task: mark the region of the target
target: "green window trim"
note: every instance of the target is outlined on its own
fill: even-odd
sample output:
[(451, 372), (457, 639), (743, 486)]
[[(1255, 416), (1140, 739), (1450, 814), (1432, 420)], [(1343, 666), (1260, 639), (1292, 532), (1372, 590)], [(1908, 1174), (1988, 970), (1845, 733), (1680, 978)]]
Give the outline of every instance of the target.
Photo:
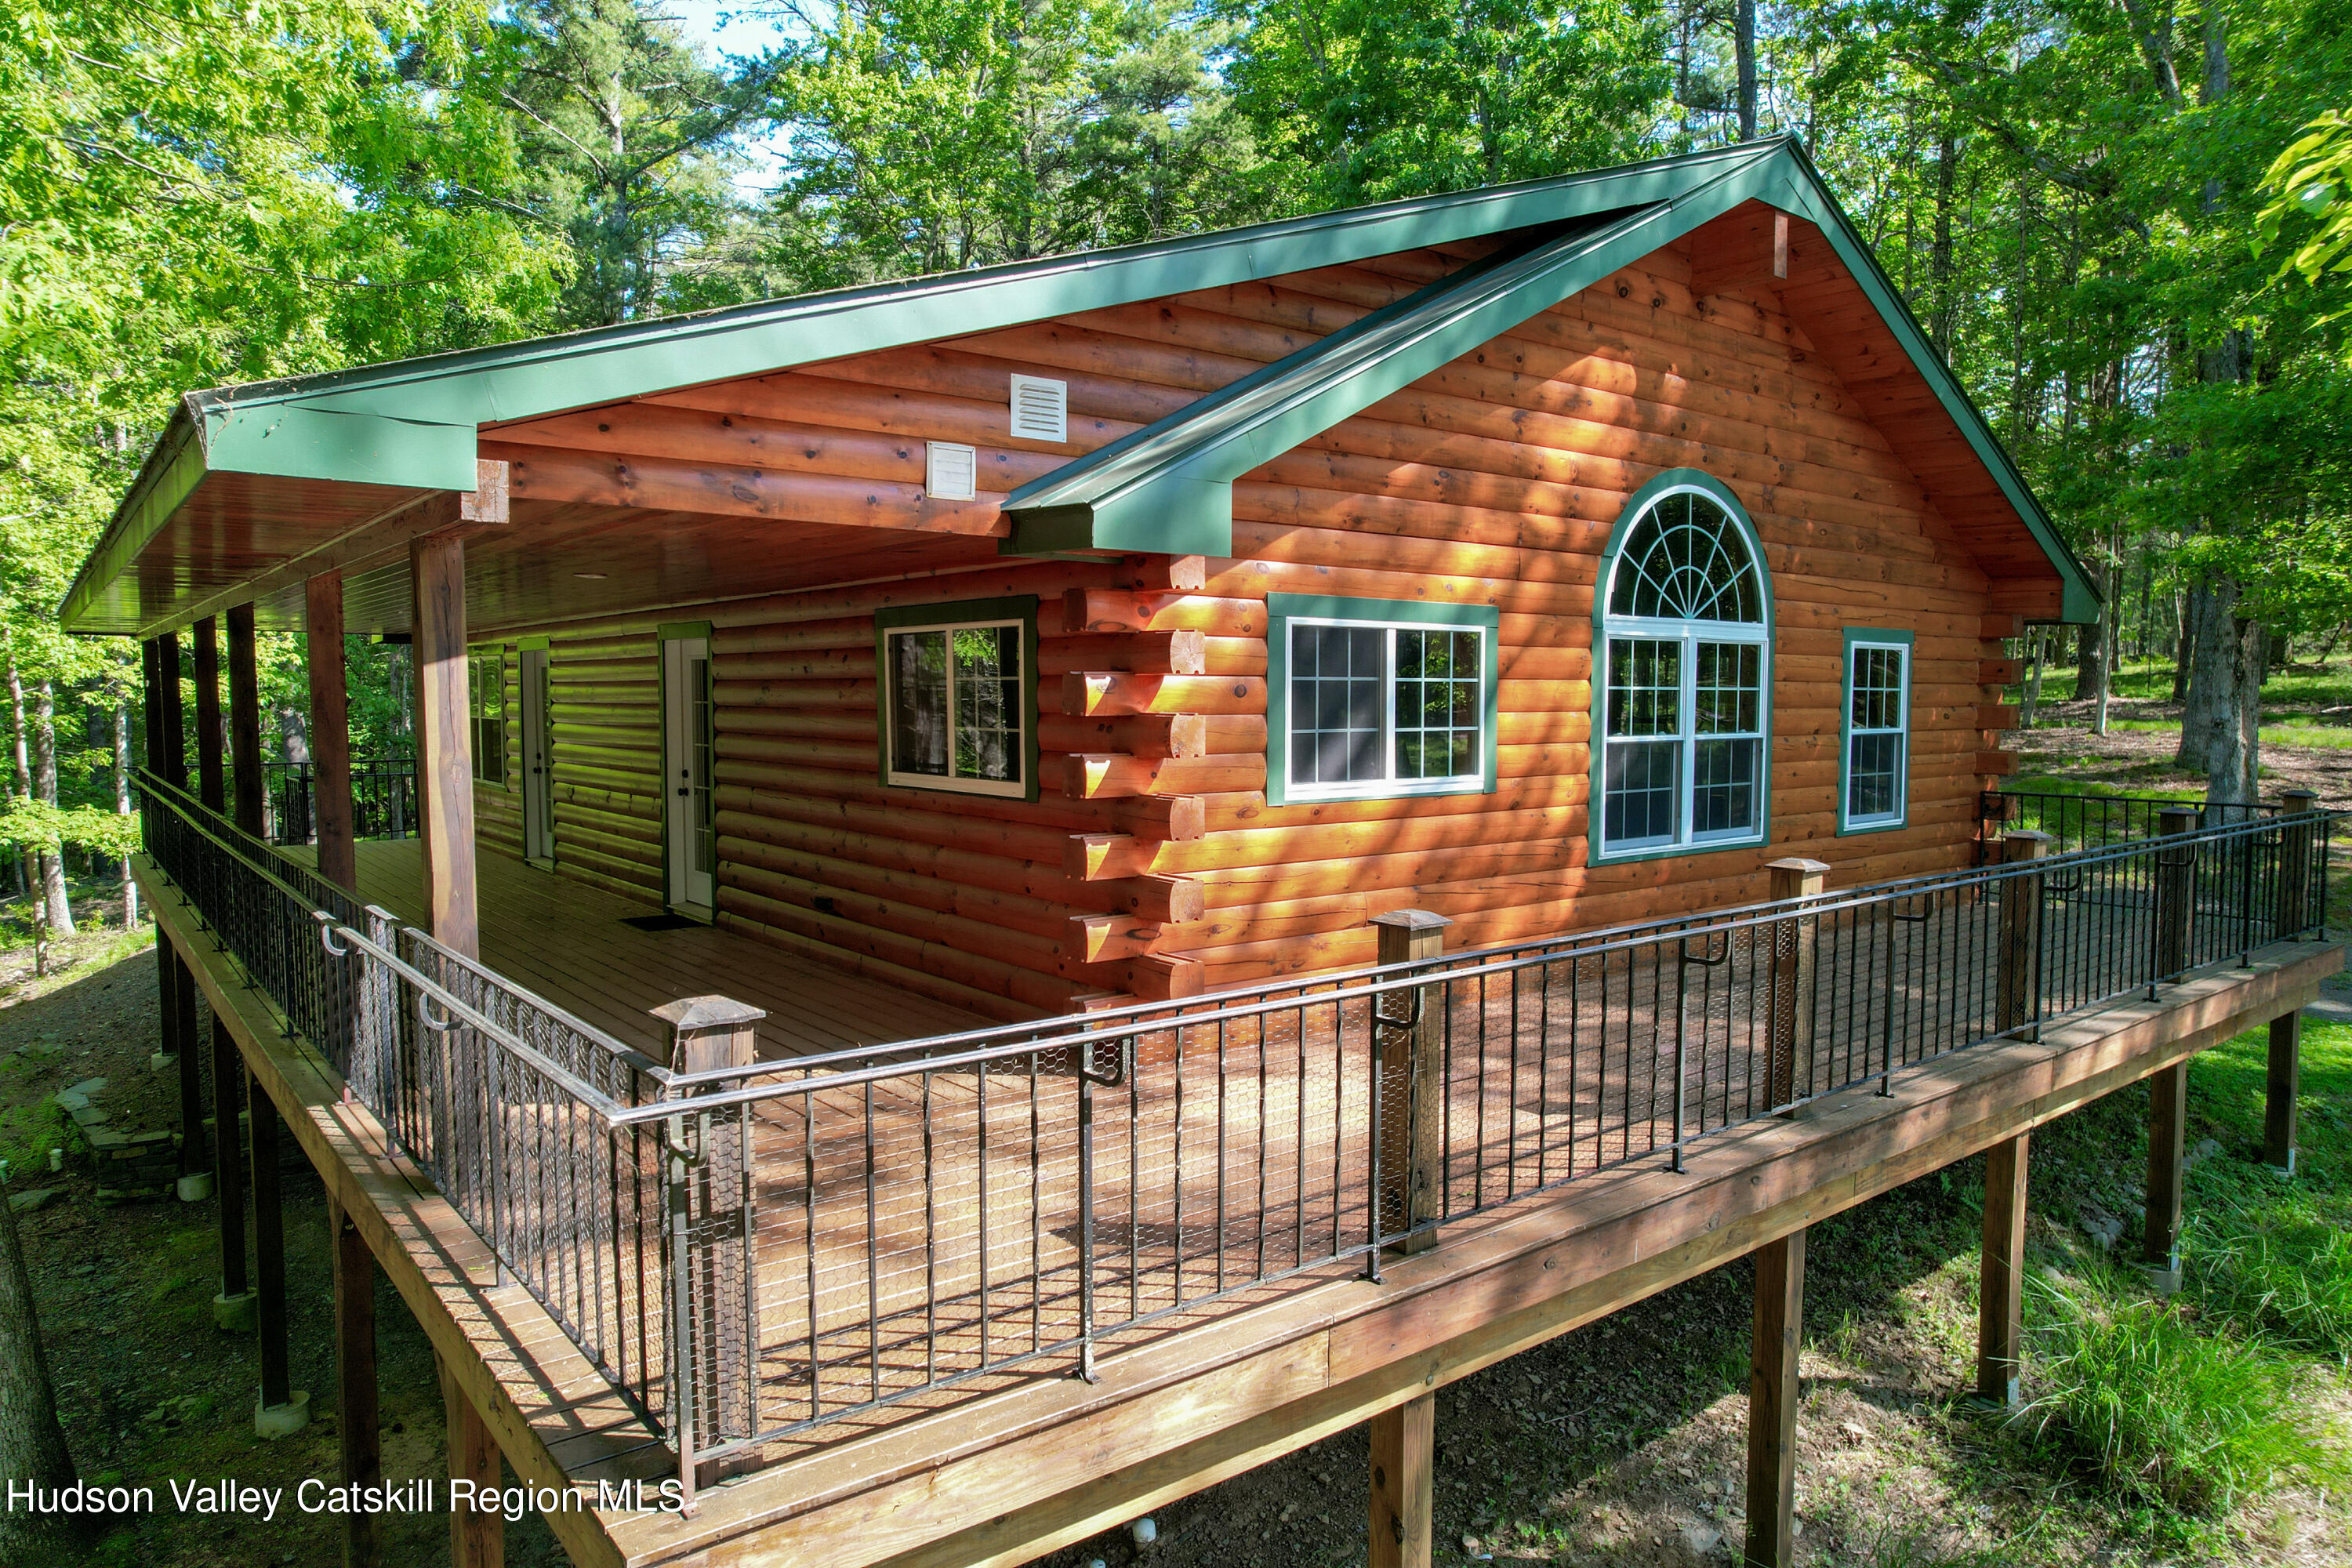
[[(1034, 595), (887, 607), (874, 613), (877, 696), (877, 780), (882, 786), (1036, 801), (1040, 794), (1037, 599)], [(890, 641), (892, 634), (919, 628), (1009, 625), (1019, 626), (1022, 668), (1020, 682), (1021, 777), (1017, 782), (963, 779), (897, 771), (893, 767), (893, 719)]]
[[(1497, 776), (1496, 750), (1499, 658), (1499, 610), (1489, 605), (1453, 605), (1286, 594), (1268, 595), (1266, 800), (1269, 805), (1337, 800), (1431, 798), (1496, 792)], [(1481, 635), (1479, 729), (1480, 766), (1476, 774), (1426, 782), (1387, 778), (1341, 789), (1320, 785), (1297, 795), (1289, 781), (1291, 626), (1298, 620), (1400, 629), (1441, 626)], [(1396, 675), (1391, 664), (1383, 672), (1382, 708), (1385, 726), (1392, 726)]]
[[(1913, 753), (1914, 634), (1907, 630), (1847, 626), (1843, 636), (1839, 777), (1836, 833), (1839, 837), (1895, 830), (1907, 826)], [(1899, 728), (1864, 731), (1899, 735), (1899, 756), (1895, 765), (1896, 807), (1892, 814), (1877, 814), (1857, 819), (1852, 811), (1855, 656), (1858, 648), (1901, 649)]]
[(508, 763), (506, 745), (508, 731), (506, 692), (507, 650), (504, 645), (469, 646), (467, 652), (467, 710), (473, 782), (510, 792), (515, 786)]
[[(1669, 857), (1759, 848), (1771, 842), (1772, 719), (1776, 612), (1771, 574), (1755, 522), (1728, 484), (1700, 468), (1663, 469), (1631, 496), (1617, 519), (1600, 561), (1593, 598), (1587, 822), (1588, 858), (1592, 865), (1612, 864)], [(1757, 786), (1758, 830), (1754, 834), (1616, 849), (1607, 849), (1602, 831), (1607, 758), (1607, 666), (1611, 617), (1608, 605), (1617, 567), (1632, 531), (1657, 499), (1683, 489), (1705, 493), (1725, 510), (1751, 553), (1761, 598), (1761, 637), (1744, 637), (1731, 640), (1755, 640), (1762, 651), (1759, 722), (1760, 738)], [(1687, 781), (1678, 781), (1678, 786), (1687, 797)]]

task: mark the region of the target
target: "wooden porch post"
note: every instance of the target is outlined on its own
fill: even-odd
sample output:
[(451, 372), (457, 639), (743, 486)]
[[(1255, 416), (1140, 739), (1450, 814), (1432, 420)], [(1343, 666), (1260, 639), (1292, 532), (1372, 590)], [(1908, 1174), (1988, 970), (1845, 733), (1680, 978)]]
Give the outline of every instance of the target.
[(2318, 842), (2317, 795), (2311, 790), (2299, 788), (2283, 792), (2284, 820), (2282, 826), (2277, 934), (2281, 938), (2298, 938), (2311, 922), (2310, 897), (2312, 885), (2313, 852)]
[(2285, 1176), (2294, 1174), (2296, 1161), (2301, 1013), (2297, 1011), (2272, 1019), (2269, 1028), (2265, 1113), (2264, 1161)]
[(158, 714), (160, 736), (151, 736), (149, 747), (150, 766), (173, 786), (184, 789), (187, 784), (184, 710), (180, 687), (181, 667), (177, 633), (166, 633), (156, 639), (158, 660)]
[[(329, 1222), (332, 1231), (340, 1480), (353, 1491), (376, 1485), (382, 1477), (374, 1300), (375, 1268), (372, 1254), (347, 1211), (330, 1199)], [(383, 1560), (374, 1513), (355, 1510), (343, 1515), (342, 1561), (345, 1568), (375, 1568)]]
[(1374, 1416), (1370, 1424), (1370, 1568), (1428, 1568), (1433, 1560), (1435, 1394), (1433, 1390)]
[[(2000, 942), (1997, 971), (1998, 1027), (2000, 1032), (2021, 1031), (2021, 1038), (2038, 1038), (2040, 950), (2044, 883), (2042, 873), (2029, 873), (2003, 879), (2000, 884)], [(2000, 844), (2000, 857), (2005, 863), (2017, 864), (2042, 858), (2052, 840), (2050, 834), (2030, 830), (2005, 834)]]
[[(501, 1456), (493, 1436), (446, 1362), (436, 1355), (436, 1365), (445, 1407), (448, 1467), (452, 1481), (467, 1480), (480, 1489), (495, 1489), (501, 1481)], [(458, 1502), (453, 1495), (450, 1513), (451, 1568), (503, 1568), (503, 1517), (495, 1510)]]
[(343, 653), (344, 629), (341, 576), (339, 571), (310, 577), (306, 584), (307, 666), (310, 703), (310, 742), (313, 779), (313, 818), (316, 831), (318, 868), (322, 878), (357, 894), (346, 677)]
[(2181, 1279), (2178, 1246), (2182, 1220), (2188, 1062), (2185, 1058), (2156, 1072), (2149, 1078), (2148, 1157), (2142, 1259), (2149, 1273), (2152, 1288), (2163, 1295), (2177, 1291)]
[(210, 809), (227, 814), (225, 766), (225, 745), (216, 620), (209, 616), (194, 623), (191, 628), (198, 755), (199, 800)]
[(1981, 1242), (1979, 1331), (1977, 1391), (1979, 1401), (2004, 1408), (2013, 1407), (2020, 1399), (2019, 1371), (2022, 1332), (2021, 1304), (2028, 1179), (2029, 1135), (2021, 1132), (1988, 1149)]
[(290, 1388), (282, 1209), (279, 1192), (279, 1118), (275, 1103), (257, 1079), (247, 1084), (255, 1221), (257, 1311), (260, 1357), (260, 1386), (255, 1418), (256, 1432), (263, 1437), (282, 1436), (307, 1426), (309, 1394)]
[[(1397, 1249), (1411, 1255), (1437, 1246), (1436, 1222), (1443, 1211), (1443, 1125), (1444, 985), (1434, 983), (1379, 997), (1381, 1068), (1384, 1087), (1380, 1158), (1381, 1167), (1380, 1231), (1409, 1231)], [(1399, 910), (1370, 918), (1378, 931), (1378, 961), (1384, 966), (1439, 957), (1450, 919), (1422, 910)]]
[(420, 829), (426, 902), (433, 938), (468, 958), (479, 957), (467, 679), (463, 539), (454, 532), (420, 537), (410, 545), (414, 609), (413, 650), (421, 792)]
[(228, 610), (228, 646), (230, 685), (230, 748), (234, 770), (234, 821), (243, 830), (258, 837), (265, 834), (265, 784), (262, 769), (254, 606), (249, 602)]
[(1800, 1395), (1800, 1353), (1807, 1231), (1801, 1229), (1757, 1249), (1754, 1318), (1752, 1336), (1745, 1563), (1750, 1568), (1788, 1568), (1791, 1562), (1797, 1408)]
[(251, 1332), (255, 1325), (256, 1297), (248, 1278), (245, 1233), (244, 1139), (238, 1124), (246, 1071), (233, 1036), (216, 1016), (210, 1025), (215, 1121), (213, 1150), (223, 1284), (212, 1305), (215, 1325), (226, 1332)]

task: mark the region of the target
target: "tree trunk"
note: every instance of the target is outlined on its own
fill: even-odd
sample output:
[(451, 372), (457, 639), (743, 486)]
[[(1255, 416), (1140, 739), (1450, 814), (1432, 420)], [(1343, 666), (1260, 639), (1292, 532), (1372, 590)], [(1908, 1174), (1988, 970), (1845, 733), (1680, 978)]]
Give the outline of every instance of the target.
[(1737, 0), (1735, 43), (1740, 137), (1744, 141), (1755, 139), (1759, 131), (1759, 80), (1756, 50), (1756, 0)]
[(2046, 647), (2049, 636), (2047, 628), (2038, 626), (2029, 628), (2030, 667), (2021, 706), (2021, 726), (2029, 729), (2035, 727), (2037, 710), (2040, 701)]
[[(77, 1473), (56, 1413), (54, 1391), (43, 1348), (15, 1213), (0, 1201), (0, 1481), (49, 1489), (73, 1485)], [(84, 1533), (87, 1515), (0, 1508), (0, 1563), (66, 1562)]]
[(2177, 596), (2179, 601), (2173, 652), (2174, 664), (2171, 700), (2174, 703), (2186, 703), (2197, 630), (2196, 623), (2200, 602), (2194, 591), (2184, 591)]
[(2237, 615), (2241, 587), (2230, 579), (2219, 579), (2194, 591), (2204, 603), (2200, 616), (2192, 665), (2189, 708), (2185, 710), (2179, 766), (2207, 774), (2209, 802), (2247, 805), (2258, 797), (2258, 731), (2260, 687), (2266, 637), (2260, 623)]
[[(54, 807), (59, 803), (55, 752), (55, 707), (53, 680), (46, 678), (38, 683), (32, 735), (34, 791), (40, 802)], [(63, 865), (63, 846), (38, 855), (47, 923), (56, 936), (71, 936), (76, 932)]]
[[(112, 737), (117, 812), (122, 816), (131, 816), (131, 727), (127, 698), (118, 692), (113, 711)], [(135, 930), (139, 915), (138, 894), (130, 857), (124, 856), (119, 863), (123, 930)]]
[(289, 704), (282, 704), (277, 709), (276, 716), (280, 735), (283, 759), (287, 763), (298, 765), (307, 764), (312, 760), (308, 741), (308, 719), (303, 710)]
[[(2115, 612), (2107, 591), (2110, 574), (2105, 560), (2095, 557), (2084, 564), (2101, 599), (2098, 621), (2077, 628), (2075, 700), (2092, 700), (2097, 701), (2100, 713), (2104, 714), (2110, 677), (2107, 654)], [(2096, 732), (2105, 733), (2103, 724)]]
[[(30, 800), (33, 791), (25, 712), (23, 682), (11, 650), (6, 661), (6, 673), (11, 708), (11, 733), (13, 754), (12, 791), (16, 795)], [(28, 847), (21, 847), (16, 858), (16, 876), (20, 890), (29, 898), (42, 885), (35, 852)]]

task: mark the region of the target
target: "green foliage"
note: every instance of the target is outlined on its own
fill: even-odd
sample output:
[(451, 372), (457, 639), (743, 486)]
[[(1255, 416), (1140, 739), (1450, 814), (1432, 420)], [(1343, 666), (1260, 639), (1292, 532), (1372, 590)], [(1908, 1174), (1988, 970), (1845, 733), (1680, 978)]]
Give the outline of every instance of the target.
[(2263, 189), (2274, 197), (2257, 217), (2261, 249), (2275, 250), (2284, 234), (2299, 230), (2302, 239), (2279, 265), (2279, 278), (2294, 271), (2315, 285), (2326, 273), (2352, 271), (2352, 110), (2338, 109), (2321, 114), (2304, 128), (2305, 133), (2278, 154), (2264, 176)]
[(35, 799), (19, 796), (0, 803), (0, 846), (54, 850), (62, 843), (85, 847), (109, 859), (118, 859), (139, 851), (141, 840), (139, 818), (84, 805), (60, 808)]
[(2184, 1255), (2202, 1319), (2248, 1336), (2264, 1335), (2276, 1343), (2352, 1365), (2352, 1232), (2333, 1219), (2306, 1211), (2237, 1207), (2218, 1215), (2200, 1213), (2184, 1236)]
[(2079, 1452), (2113, 1489), (2194, 1514), (2215, 1514), (2289, 1484), (2337, 1482), (2348, 1473), (2341, 1436), (2303, 1396), (2303, 1373), (2259, 1339), (2200, 1334), (2175, 1305), (2099, 1289), (2082, 1282), (2039, 1275), (2031, 1282), (2029, 1323), (2037, 1394), (2016, 1418)]

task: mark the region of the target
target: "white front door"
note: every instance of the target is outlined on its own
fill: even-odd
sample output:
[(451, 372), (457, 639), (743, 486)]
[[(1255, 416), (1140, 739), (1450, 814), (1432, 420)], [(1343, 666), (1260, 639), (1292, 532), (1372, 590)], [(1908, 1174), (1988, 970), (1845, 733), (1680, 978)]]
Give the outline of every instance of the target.
[(549, 654), (545, 648), (523, 650), (520, 655), (520, 701), (524, 847), (526, 859), (551, 862), (555, 852), (552, 816), (551, 696)]
[(712, 733), (709, 642), (706, 637), (671, 637), (663, 640), (665, 808), (668, 902), (708, 912), (714, 905), (715, 836), (712, 825), (711, 791)]

